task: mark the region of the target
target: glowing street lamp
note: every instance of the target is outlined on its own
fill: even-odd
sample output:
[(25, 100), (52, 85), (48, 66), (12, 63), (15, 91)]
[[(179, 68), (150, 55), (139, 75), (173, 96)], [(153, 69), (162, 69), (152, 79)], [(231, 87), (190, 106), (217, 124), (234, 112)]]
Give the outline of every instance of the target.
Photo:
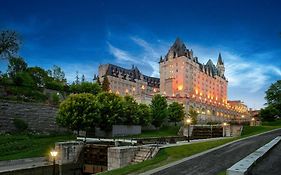
[(226, 137), (226, 126), (228, 125), (225, 121), (223, 124), (223, 137)]
[(55, 175), (55, 160), (58, 153), (56, 150), (52, 150), (50, 153), (52, 158), (53, 158), (53, 175)]
[(189, 118), (187, 118), (186, 121), (186, 123), (188, 127), (188, 142), (190, 142), (190, 125), (192, 122), (193, 121)]

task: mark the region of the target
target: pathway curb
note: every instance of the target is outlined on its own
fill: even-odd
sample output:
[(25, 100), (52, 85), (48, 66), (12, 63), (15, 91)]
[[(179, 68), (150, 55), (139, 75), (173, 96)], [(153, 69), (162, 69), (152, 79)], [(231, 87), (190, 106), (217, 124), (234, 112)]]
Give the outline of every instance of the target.
[(223, 145), (221, 145), (219, 146), (205, 151), (188, 157), (174, 162), (168, 164), (151, 170), (147, 171), (143, 173), (140, 173), (140, 175), (150, 175), (163, 170), (173, 166), (177, 165), (181, 163), (192, 159), (203, 155), (219, 149), (227, 146), (234, 143), (245, 140), (252, 138), (257, 137), (261, 135), (277, 131), (277, 130), (281, 130), (281, 128), (276, 128), (278, 129), (275, 129), (261, 133), (247, 137), (232, 141)]

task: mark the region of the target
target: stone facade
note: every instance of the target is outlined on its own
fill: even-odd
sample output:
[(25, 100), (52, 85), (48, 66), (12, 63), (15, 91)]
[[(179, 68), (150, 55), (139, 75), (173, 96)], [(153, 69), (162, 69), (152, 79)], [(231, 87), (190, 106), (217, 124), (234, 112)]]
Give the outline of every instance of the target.
[(159, 92), (160, 79), (158, 78), (148, 76), (141, 73), (138, 68), (134, 66), (133, 65), (131, 69), (126, 69), (115, 65), (109, 64), (104, 64), (99, 66), (99, 73), (98, 77), (102, 83), (104, 78), (106, 75), (110, 83), (110, 92), (112, 92), (118, 94), (122, 96), (126, 95), (130, 95), (134, 97), (138, 102), (145, 103), (149, 103), (151, 99), (151, 98), (154, 94)]
[(24, 121), (28, 124), (28, 129), (33, 131), (46, 132), (64, 131), (66, 129), (60, 128), (58, 127), (55, 122), (55, 118), (57, 111), (57, 107), (41, 104), (10, 101), (0, 100), (0, 132), (11, 132), (15, 130), (16, 129), (13, 123), (13, 119), (16, 118), (22, 119)]
[(241, 119), (241, 118), (250, 120), (247, 112), (247, 108), (240, 100), (239, 103), (231, 103), (227, 98), (227, 87), (228, 81), (224, 75), (225, 69), (221, 54), (219, 54), (217, 63), (215, 66), (211, 59), (205, 64), (200, 63), (197, 57), (193, 56), (193, 51), (186, 48), (185, 44), (178, 38), (173, 44), (164, 58), (161, 57), (159, 62), (160, 66), (160, 93), (167, 97), (168, 100), (182, 103), (185, 107), (187, 114), (191, 107), (199, 113), (199, 123), (214, 122), (220, 122)]

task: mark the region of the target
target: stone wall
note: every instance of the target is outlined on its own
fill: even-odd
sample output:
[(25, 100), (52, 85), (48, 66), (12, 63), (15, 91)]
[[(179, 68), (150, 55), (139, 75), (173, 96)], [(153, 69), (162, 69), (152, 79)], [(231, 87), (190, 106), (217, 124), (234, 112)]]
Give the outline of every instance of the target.
[(108, 170), (112, 170), (118, 168), (123, 167), (130, 164), (135, 156), (137, 152), (138, 150), (139, 152), (139, 147), (135, 146), (125, 146), (121, 147), (112, 147), (108, 148)]
[(28, 129), (34, 131), (44, 132), (61, 131), (66, 130), (58, 127), (55, 122), (55, 117), (57, 112), (57, 108), (53, 106), (42, 104), (34, 103), (18, 102), (12, 101), (0, 100), (0, 132), (10, 132), (15, 130), (16, 129), (13, 123), (13, 118), (18, 118), (24, 120), (28, 125)]

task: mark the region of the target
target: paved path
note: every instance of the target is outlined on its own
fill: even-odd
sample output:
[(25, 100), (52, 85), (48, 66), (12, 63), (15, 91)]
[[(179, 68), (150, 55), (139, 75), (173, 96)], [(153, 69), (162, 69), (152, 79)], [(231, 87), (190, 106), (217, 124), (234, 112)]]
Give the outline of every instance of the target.
[(264, 158), (253, 167), (252, 172), (251, 170), (252, 175), (277, 175), (281, 174), (281, 143), (278, 143)]
[(277, 136), (281, 135), (281, 129), (276, 131), (260, 135), (259, 136), (239, 141), (218, 149), (205, 154), (183, 162), (173, 166), (163, 169), (157, 172), (152, 171), (148, 172), (142, 174), (166, 175), (216, 175), (220, 172), (225, 170), (240, 160), (256, 150), (273, 139)]

